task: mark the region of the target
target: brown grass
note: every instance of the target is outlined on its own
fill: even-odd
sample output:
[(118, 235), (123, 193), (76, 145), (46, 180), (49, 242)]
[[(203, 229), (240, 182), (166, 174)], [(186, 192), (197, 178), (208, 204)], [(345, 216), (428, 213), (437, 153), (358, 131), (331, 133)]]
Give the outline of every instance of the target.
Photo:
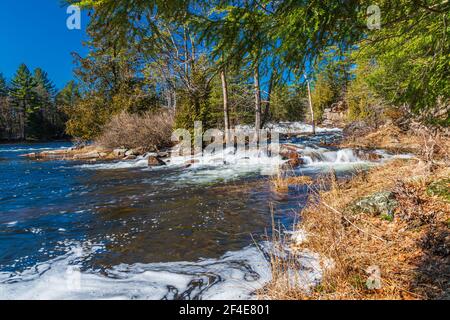
[(111, 121), (103, 128), (103, 132), (96, 141), (97, 145), (113, 148), (125, 148), (129, 149), (136, 148), (141, 148), (145, 151), (155, 151), (165, 147), (171, 146), (171, 137), (173, 126), (173, 115), (171, 111), (161, 110), (156, 112), (148, 112), (141, 114), (132, 114), (123, 112), (113, 117)]
[[(308, 207), (302, 211), (302, 220), (299, 227), (307, 233), (307, 240), (299, 244), (291, 243), (293, 251), (310, 250), (317, 253), (322, 257), (332, 259), (334, 267), (325, 270), (321, 284), (309, 292), (293, 289), (285, 284), (282, 273), (287, 267), (274, 263), (274, 280), (259, 295), (277, 299), (450, 299), (450, 258), (450, 203), (443, 198), (426, 194), (426, 188), (432, 182), (450, 176), (449, 162), (446, 156), (448, 142), (448, 138), (433, 155), (440, 155), (431, 159), (433, 166), (420, 155), (415, 159), (394, 161), (366, 172), (357, 172), (352, 179), (338, 182), (334, 175), (324, 178), (322, 183), (331, 187), (326, 191), (312, 190), (317, 201), (310, 201)], [(399, 204), (392, 222), (384, 220), (379, 217), (361, 213), (353, 213), (346, 208), (355, 200), (380, 191), (393, 191)], [(381, 288), (377, 289), (369, 289), (366, 282), (375, 269), (380, 271)], [(419, 137), (410, 137), (411, 141), (421, 141)], [(392, 139), (386, 135), (386, 140)]]
[(430, 155), (449, 160), (450, 140), (447, 132), (433, 130), (423, 127), (409, 131), (405, 131), (394, 125), (391, 124), (380, 127), (379, 129), (364, 136), (348, 136), (341, 145), (342, 147), (372, 149), (384, 149), (388, 151), (396, 153), (409, 152), (426, 157), (428, 155), (427, 161), (431, 160)]
[(308, 176), (300, 176), (290, 175), (287, 173), (280, 170), (271, 179), (271, 185), (273, 190), (277, 192), (282, 193), (288, 192), (289, 186), (306, 185), (310, 185), (313, 183), (313, 179)]

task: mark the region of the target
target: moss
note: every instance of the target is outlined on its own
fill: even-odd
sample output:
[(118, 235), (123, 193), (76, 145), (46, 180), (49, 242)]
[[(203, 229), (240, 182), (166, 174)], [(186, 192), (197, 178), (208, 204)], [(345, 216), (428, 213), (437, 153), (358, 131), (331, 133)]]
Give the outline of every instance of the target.
[(392, 221), (394, 216), (394, 211), (398, 204), (392, 192), (386, 191), (374, 193), (366, 197), (358, 199), (351, 204), (348, 208), (353, 214), (363, 213), (368, 214), (375, 216), (379, 215), (384, 220)]
[(392, 215), (385, 213), (383, 214), (379, 217), (383, 220), (385, 220), (391, 222), (393, 221), (393, 215)]

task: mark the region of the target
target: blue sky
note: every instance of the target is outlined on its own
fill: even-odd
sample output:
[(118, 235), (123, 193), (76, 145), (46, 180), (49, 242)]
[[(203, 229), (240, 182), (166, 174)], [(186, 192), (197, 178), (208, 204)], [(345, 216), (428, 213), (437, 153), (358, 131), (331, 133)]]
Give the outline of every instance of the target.
[(84, 13), (81, 20), (82, 24), (82, 30), (69, 30), (66, 26), (66, 21), (69, 16), (66, 12), (67, 6), (63, 4), (61, 0), (0, 0), (0, 71), (9, 81), (14, 74), (20, 63), (24, 63), (32, 70), (38, 66), (48, 72), (50, 78), (60, 90), (69, 80), (73, 79), (73, 59), (70, 53), (74, 51), (84, 55), (88, 52), (82, 45), (82, 41), (87, 39), (85, 30), (88, 20)]

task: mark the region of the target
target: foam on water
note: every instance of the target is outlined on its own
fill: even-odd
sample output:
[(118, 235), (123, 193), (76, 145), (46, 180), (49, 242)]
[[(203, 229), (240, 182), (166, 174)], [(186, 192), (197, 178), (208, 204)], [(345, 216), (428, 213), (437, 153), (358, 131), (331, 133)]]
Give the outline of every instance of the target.
[(342, 164), (351, 163), (355, 164), (359, 163), (363, 163), (367, 162), (358, 158), (352, 149), (344, 149), (335, 151), (331, 151), (313, 150), (310, 149), (310, 151), (304, 153), (303, 159), (307, 165), (312, 166), (316, 165), (317, 166), (322, 166), (326, 165), (327, 166), (337, 164)]
[(270, 280), (270, 267), (260, 251), (255, 247), (248, 247), (236, 252), (229, 252), (219, 259), (207, 259), (196, 262), (181, 262), (127, 265), (123, 264), (114, 267), (101, 274), (93, 271), (80, 271), (79, 261), (92, 253), (95, 249), (90, 252), (79, 246), (75, 246), (68, 254), (38, 265), (19, 274), (0, 273), (0, 299), (181, 299), (192, 299), (196, 298), (209, 299), (249, 299), (254, 291)]
[[(64, 255), (45, 262), (19, 273), (0, 272), (0, 299), (142, 299), (205, 299), (209, 300), (226, 299), (254, 299), (254, 291), (261, 288), (271, 280), (271, 269), (267, 253), (271, 246), (266, 242), (257, 246), (249, 246), (241, 250), (227, 253), (218, 259), (202, 259), (196, 262), (176, 262), (143, 264), (139, 263), (131, 265), (121, 264), (100, 272), (92, 270), (80, 271), (82, 262), (96, 252), (104, 248), (100, 245), (75, 245)], [(322, 274), (320, 263), (320, 257), (313, 253), (305, 251), (297, 255), (299, 268), (290, 270), (288, 275), (295, 285), (307, 289), (320, 282)], [(271, 251), (282, 258), (289, 255), (289, 251)]]
[(24, 148), (17, 148), (11, 147), (13, 148), (0, 148), (0, 152), (8, 152), (12, 153), (23, 152), (39, 152), (51, 150), (66, 149), (69, 147), (51, 147), (53, 148), (46, 147), (42, 147), (34, 148), (36, 147)]
[(104, 170), (127, 169), (138, 168), (146, 170), (162, 170), (183, 168), (183, 170), (176, 179), (181, 181), (199, 183), (205, 183), (219, 180), (223, 181), (238, 178), (250, 174), (270, 175), (276, 172), (276, 170), (283, 161), (279, 156), (270, 156), (263, 152), (255, 150), (235, 151), (232, 147), (213, 154), (196, 155), (192, 157), (188, 156), (173, 156), (165, 160), (166, 166), (148, 167), (148, 155), (139, 157), (135, 160), (93, 164), (83, 164), (74, 167), (91, 170)]
[[(312, 132), (312, 125), (301, 122), (280, 122), (278, 123), (268, 123), (265, 127), (266, 129), (273, 130), (280, 133), (284, 134), (293, 133), (291, 134), (298, 133), (296, 134), (303, 133), (308, 133)], [(340, 132), (343, 130), (339, 128), (329, 128), (315, 127), (316, 133), (329, 132)], [(239, 125), (235, 127), (235, 128), (244, 132), (249, 132), (255, 129), (253, 125)]]

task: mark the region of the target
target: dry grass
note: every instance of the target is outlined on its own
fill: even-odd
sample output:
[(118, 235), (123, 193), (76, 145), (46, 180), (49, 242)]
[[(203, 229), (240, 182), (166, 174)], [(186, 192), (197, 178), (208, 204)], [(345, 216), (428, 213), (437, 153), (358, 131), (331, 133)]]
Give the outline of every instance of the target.
[[(419, 151), (417, 159), (403, 160), (396, 160), (368, 171), (357, 172), (351, 180), (338, 182), (333, 174), (323, 178), (321, 183), (329, 186), (328, 191), (312, 190), (316, 200), (310, 201), (308, 207), (302, 211), (302, 219), (300, 227), (307, 235), (307, 239), (300, 243), (290, 243), (294, 251), (310, 250), (334, 262), (333, 268), (326, 269), (321, 284), (315, 287), (313, 291), (292, 290), (283, 279), (283, 272), (288, 267), (274, 263), (274, 280), (261, 292), (261, 296), (279, 299), (450, 299), (450, 203), (442, 197), (430, 195), (426, 191), (431, 182), (450, 177), (448, 157), (448, 138), (443, 137), (430, 159), (426, 160), (426, 155)], [(382, 191), (393, 191), (398, 205), (392, 222), (384, 220), (377, 216), (353, 212), (347, 209), (355, 200)], [(379, 271), (381, 287), (371, 289), (367, 282), (374, 271)], [(416, 136), (408, 139), (419, 142), (421, 138)], [(385, 141), (392, 139), (386, 135)], [(422, 141), (422, 146), (427, 144)]]
[(450, 140), (447, 131), (438, 131), (429, 129), (425, 127), (420, 127), (413, 130), (405, 131), (394, 125), (391, 124), (382, 126), (376, 131), (370, 133), (364, 136), (349, 136), (341, 145), (341, 147), (371, 149), (383, 149), (395, 153), (399, 153), (410, 152), (422, 157), (426, 161), (430, 162), (436, 158), (442, 159), (446, 161), (450, 161)]
[(136, 148), (141, 148), (145, 151), (155, 151), (171, 145), (171, 136), (173, 128), (173, 114), (169, 111), (162, 110), (155, 112), (148, 112), (141, 114), (131, 114), (123, 112), (113, 117), (111, 121), (103, 128), (103, 132), (96, 141), (97, 145), (113, 148), (119, 148), (121, 147), (129, 149)]
[(290, 186), (306, 185), (310, 185), (313, 183), (313, 179), (308, 176), (300, 176), (290, 175), (290, 174), (280, 170), (271, 179), (271, 185), (273, 190), (280, 193), (284, 193), (288, 192)]

